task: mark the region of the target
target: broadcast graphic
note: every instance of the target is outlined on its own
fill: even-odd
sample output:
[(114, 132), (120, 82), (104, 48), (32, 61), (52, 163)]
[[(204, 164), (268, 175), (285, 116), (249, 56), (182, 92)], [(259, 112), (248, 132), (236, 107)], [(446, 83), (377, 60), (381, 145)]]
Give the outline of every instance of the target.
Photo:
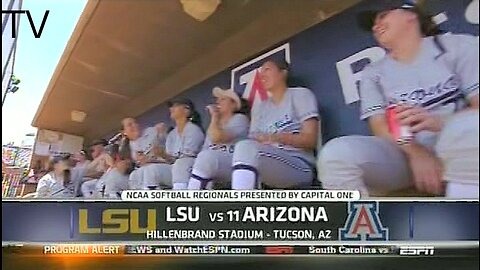
[(479, 51), (478, 0), (114, 0), (2, 0), (2, 266), (6, 269), (235, 269), (375, 269), (477, 269), (479, 254)]

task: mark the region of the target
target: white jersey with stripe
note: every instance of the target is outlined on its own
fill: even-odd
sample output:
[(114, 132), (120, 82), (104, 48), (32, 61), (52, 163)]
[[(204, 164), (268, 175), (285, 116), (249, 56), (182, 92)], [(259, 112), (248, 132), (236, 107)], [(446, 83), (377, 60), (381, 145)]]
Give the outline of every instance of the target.
[(71, 183), (64, 186), (64, 181), (62, 177), (56, 177), (53, 172), (52, 172), (43, 176), (38, 182), (36, 190), (37, 194), (37, 198), (70, 198), (74, 197), (74, 185)]
[(165, 146), (165, 136), (159, 133), (155, 127), (149, 127), (142, 131), (141, 136), (134, 141), (130, 141), (130, 148), (132, 157), (135, 161), (137, 152), (141, 152), (145, 154), (150, 154), (154, 146)]
[[(252, 119), (250, 129), (250, 137), (254, 137), (257, 134), (291, 133), (293, 134), (300, 133), (303, 121), (313, 118), (319, 118), (316, 96), (307, 88), (296, 87), (294, 88), (289, 88), (285, 93), (282, 101), (278, 104), (274, 104), (270, 97), (265, 101), (255, 105), (252, 111)], [(310, 162), (314, 162), (314, 156), (313, 151), (307, 151), (289, 145), (275, 144), (274, 146), (281, 149), (289, 151), (291, 155), (301, 157)]]
[(207, 134), (203, 148), (204, 149), (219, 150), (226, 151), (232, 153), (235, 143), (243, 139), (247, 138), (249, 127), (249, 121), (248, 117), (243, 114), (237, 113), (232, 116), (222, 129), (234, 138), (230, 143), (217, 144), (213, 143), (210, 137)]
[(176, 127), (168, 134), (166, 142), (166, 152), (170, 155), (176, 158), (187, 157), (195, 157), (200, 151), (204, 142), (205, 136), (203, 132), (200, 127), (195, 124), (188, 122), (185, 126), (182, 134), (179, 133), (177, 127)]
[[(366, 67), (360, 83), (361, 119), (366, 119), (374, 115), (385, 113), (385, 108), (391, 103), (406, 103), (412, 105), (418, 105), (428, 109), (431, 113), (443, 116), (448, 116), (465, 107), (465, 99), (478, 95), (479, 79), (478, 38), (466, 35), (447, 34), (435, 37), (427, 37), (423, 39), (419, 53), (412, 63), (400, 63), (387, 55), (385, 58)], [(427, 146), (434, 146), (436, 139), (436, 134), (428, 131), (424, 131), (416, 134), (416, 141)]]

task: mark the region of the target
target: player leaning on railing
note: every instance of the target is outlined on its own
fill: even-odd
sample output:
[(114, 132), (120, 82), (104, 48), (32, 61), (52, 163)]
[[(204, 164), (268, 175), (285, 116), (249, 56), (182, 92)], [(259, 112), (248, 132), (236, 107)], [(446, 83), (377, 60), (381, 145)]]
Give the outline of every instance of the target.
[[(478, 198), (479, 170), (479, 115), (478, 108), (479, 66), (478, 39), (467, 35), (449, 34), (441, 35), (430, 17), (411, 1), (387, 1), (388, 8), (361, 13), (362, 25), (371, 30), (378, 44), (387, 50), (387, 54), (385, 58), (366, 67), (360, 84), (361, 118), (367, 119), (374, 136), (347, 136), (330, 141), (321, 151), (319, 159), (320, 178), (325, 189), (359, 189), (363, 195), (380, 195), (414, 185), (420, 191), (441, 195), (444, 191), (444, 181), (446, 181), (446, 196), (453, 198)], [(401, 145), (397, 144), (389, 131), (385, 109), (390, 104), (395, 104), (396, 121), (401, 125), (408, 127), (414, 135), (414, 141)]]

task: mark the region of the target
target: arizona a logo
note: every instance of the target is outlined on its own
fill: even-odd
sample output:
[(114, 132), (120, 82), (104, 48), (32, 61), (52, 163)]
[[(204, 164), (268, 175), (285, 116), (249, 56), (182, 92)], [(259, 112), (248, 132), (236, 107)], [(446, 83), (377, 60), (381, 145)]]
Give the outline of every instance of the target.
[(344, 227), (339, 229), (339, 240), (354, 241), (368, 241), (377, 240), (383, 241), (388, 240), (388, 228), (383, 227), (378, 214), (378, 202), (349, 202), (348, 209), (349, 214)]

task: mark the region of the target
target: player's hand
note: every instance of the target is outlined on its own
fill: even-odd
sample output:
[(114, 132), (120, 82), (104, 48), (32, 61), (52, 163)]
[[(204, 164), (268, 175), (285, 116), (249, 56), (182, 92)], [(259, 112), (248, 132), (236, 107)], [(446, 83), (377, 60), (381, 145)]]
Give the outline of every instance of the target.
[(397, 118), (400, 122), (401, 126), (402, 125), (410, 126), (413, 133), (415, 133), (426, 130), (434, 132), (440, 132), (443, 127), (443, 121), (440, 116), (433, 115), (426, 110), (422, 107), (416, 106), (400, 105), (395, 108), (397, 113)]
[(107, 153), (104, 153), (102, 154), (98, 157), (99, 161), (99, 167), (101, 167), (105, 169), (105, 171), (107, 170), (109, 165), (108, 165), (107, 161), (109, 156)]
[(137, 163), (141, 166), (142, 166), (148, 163), (148, 158), (144, 153), (138, 152), (137, 151), (136, 159)]
[(423, 148), (417, 148), (414, 153), (409, 154), (409, 161), (410, 167), (413, 173), (414, 180), (416, 188), (421, 191), (439, 195), (443, 193), (443, 189), (442, 174), (443, 169), (441, 161), (432, 153), (428, 150)]
[(219, 113), (218, 106), (215, 104), (211, 104), (206, 107), (207, 111), (208, 111), (212, 118), (217, 119), (219, 118)]
[(115, 162), (114, 158), (109, 155), (106, 155), (105, 158), (105, 164), (109, 167), (113, 167)]
[(164, 157), (166, 154), (166, 152), (164, 147), (161, 147), (157, 145), (152, 148), (152, 154), (153, 152), (154, 156), (159, 157)]

